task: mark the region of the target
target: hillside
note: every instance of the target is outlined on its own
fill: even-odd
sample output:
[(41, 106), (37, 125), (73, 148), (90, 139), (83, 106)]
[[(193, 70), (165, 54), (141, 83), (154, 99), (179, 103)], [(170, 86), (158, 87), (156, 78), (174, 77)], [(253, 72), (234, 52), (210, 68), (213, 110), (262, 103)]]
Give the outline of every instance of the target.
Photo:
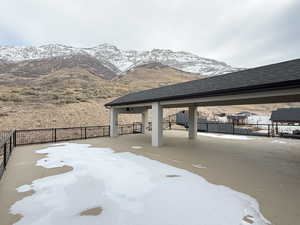
[(136, 91), (148, 89), (155, 87), (159, 87), (181, 82), (189, 81), (190, 80), (202, 78), (206, 77), (206, 76), (187, 73), (181, 71), (159, 63), (151, 63), (140, 65), (132, 69), (118, 77), (113, 80), (121, 86), (127, 86), (130, 90), (134, 90)]
[[(177, 83), (199, 78), (199, 75), (192, 74), (183, 72), (161, 64), (152, 63), (139, 66), (111, 80), (105, 79), (101, 76), (96, 75), (92, 73), (86, 68), (75, 66), (71, 68), (65, 68), (54, 71), (47, 74), (32, 76), (16, 75), (7, 73), (5, 74), (0, 74), (0, 130), (15, 129), (45, 128), (48, 127), (64, 127), (108, 124), (108, 113), (104, 106), (105, 103), (116, 97), (135, 91), (158, 87), (164, 85)], [(122, 116), (121, 121), (126, 122), (130, 122), (138, 118), (135, 116)]]
[[(106, 98), (117, 97), (135, 91), (158, 87), (165, 85), (201, 78), (201, 76), (180, 71), (158, 63), (145, 64), (112, 79), (105, 79), (105, 77), (95, 73), (90, 67), (84, 67), (74, 63), (62, 68), (58, 67), (54, 71), (44, 70), (42, 75), (33, 75), (29, 76), (22, 73), (6, 73), (0, 75), (0, 99), (3, 102), (30, 103), (76, 103), (90, 99), (97, 98)], [(48, 61), (40, 61), (40, 69), (48, 65)], [(13, 69), (21, 71), (21, 67)]]

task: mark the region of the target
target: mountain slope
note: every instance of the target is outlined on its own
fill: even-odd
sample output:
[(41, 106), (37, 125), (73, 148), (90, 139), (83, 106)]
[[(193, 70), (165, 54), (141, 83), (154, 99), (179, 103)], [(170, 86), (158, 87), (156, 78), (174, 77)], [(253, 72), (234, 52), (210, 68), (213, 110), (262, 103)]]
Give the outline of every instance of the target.
[(192, 80), (206, 77), (206, 76), (194, 74), (187, 73), (159, 63), (151, 63), (147, 64), (143, 64), (131, 69), (131, 70), (113, 80), (120, 85), (127, 86), (129, 90), (133, 90), (136, 91), (148, 89), (156, 87), (159, 87)]
[(76, 55), (58, 56), (47, 58), (28, 60), (23, 61), (19, 62), (13, 62), (3, 63), (0, 66), (0, 73), (7, 73), (15, 75), (24, 76), (31, 76), (44, 75), (61, 69), (78, 67), (76, 68), (83, 68), (93, 74), (104, 78), (109, 80), (116, 76), (116, 73), (111, 70), (105, 66), (98, 60), (90, 55), (84, 54), (78, 54)]
[(48, 58), (71, 55), (87, 54), (98, 59), (106, 67), (117, 74), (124, 72), (138, 65), (153, 62), (158, 62), (163, 64), (185, 72), (196, 73), (204, 75), (217, 75), (240, 70), (240, 68), (235, 68), (223, 62), (221, 62), (211, 59), (204, 58), (188, 52), (158, 49), (154, 49), (150, 51), (122, 50), (113, 45), (103, 44), (90, 48), (78, 48), (70, 46), (55, 44), (50, 44), (37, 47), (31, 46), (0, 46), (0, 60), (15, 62), (26, 60), (41, 59)]
[(46, 74), (33, 76), (25, 76), (15, 75), (11, 73), (5, 74), (0, 74), (0, 107), (4, 102), (31, 103), (69, 103), (85, 101), (92, 99), (108, 98), (121, 96), (135, 91), (148, 89), (158, 87), (165, 85), (197, 79), (203, 76), (183, 72), (162, 64), (157, 63), (153, 63), (140, 66), (122, 75), (110, 80), (90, 72), (90, 68), (77, 67), (67, 68), (59, 68)]

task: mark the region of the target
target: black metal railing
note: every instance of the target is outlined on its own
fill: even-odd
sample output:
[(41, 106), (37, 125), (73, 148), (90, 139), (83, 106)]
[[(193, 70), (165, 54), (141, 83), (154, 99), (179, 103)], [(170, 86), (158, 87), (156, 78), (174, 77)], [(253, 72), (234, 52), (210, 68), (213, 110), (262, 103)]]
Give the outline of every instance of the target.
[[(37, 144), (54, 142), (74, 140), (93, 138), (100, 137), (108, 137), (110, 134), (110, 126), (89, 126), (87, 127), (81, 127), (59, 128), (32, 129), (30, 130), (16, 130), (16, 145)], [(118, 125), (118, 135), (131, 134), (142, 133), (142, 123), (133, 123), (131, 124), (124, 124)]]
[(7, 138), (11, 133), (11, 131), (9, 130), (7, 131), (1, 131), (0, 134), (0, 143), (1, 143), (7, 139)]
[[(164, 121), (163, 124), (163, 129), (165, 130), (169, 130), (174, 129), (174, 125), (176, 125), (176, 122), (166, 121)], [(148, 122), (148, 124), (145, 129), (149, 131), (153, 130), (152, 129), (152, 122)]]
[(119, 135), (132, 134), (142, 133), (143, 131), (143, 127), (141, 123), (134, 123), (130, 124), (126, 124), (118, 125), (118, 133)]
[[(0, 178), (1, 178), (5, 169), (10, 156), (12, 152), (14, 147), (21, 145), (37, 144), (64, 141), (84, 139), (100, 137), (108, 137), (110, 134), (110, 126), (89, 126), (85, 127), (56, 128), (34, 129), (26, 130), (4, 131), (0, 132)], [(143, 127), (141, 123), (133, 123), (131, 124), (124, 124), (118, 125), (118, 133), (119, 135), (143, 133)]]
[(11, 155), (12, 151), (15, 146), (15, 131), (11, 131), (8, 133), (9, 132), (4, 132), (6, 133), (6, 137), (0, 140), (0, 178), (1, 178), (6, 167), (8, 161)]
[(63, 141), (83, 139), (109, 136), (109, 126), (90, 126), (86, 127), (81, 127), (59, 128), (48, 128), (42, 129), (20, 130), (16, 130), (16, 145), (37, 144), (54, 142)]
[(267, 128), (265, 129), (267, 130), (258, 128), (257, 124), (245, 124), (227, 123), (223, 123), (215, 122), (217, 123), (210, 122), (208, 123), (198, 123), (198, 130), (201, 132), (222, 133), (227, 134), (248, 135), (257, 136), (271, 136), (271, 125), (269, 124), (260, 124), (260, 126), (263, 126)]
[[(255, 136), (276, 137), (283, 137), (300, 138), (300, 125), (284, 124), (258, 124), (260, 123), (252, 124), (239, 124), (233, 123), (211, 122), (206, 123), (198, 122), (198, 131), (201, 132), (222, 133), (226, 134), (247, 135)], [(188, 122), (178, 122), (175, 124), (183, 127), (188, 128)], [(172, 130), (174, 123), (172, 123)]]

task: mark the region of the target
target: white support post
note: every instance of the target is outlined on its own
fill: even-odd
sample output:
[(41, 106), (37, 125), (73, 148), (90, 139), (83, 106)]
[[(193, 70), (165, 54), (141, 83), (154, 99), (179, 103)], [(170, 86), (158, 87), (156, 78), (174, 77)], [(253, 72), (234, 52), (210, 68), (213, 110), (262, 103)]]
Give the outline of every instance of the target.
[(159, 102), (156, 102), (152, 103), (152, 146), (157, 147), (161, 146), (162, 144), (163, 126), (162, 121), (163, 123), (163, 111), (161, 106)]
[(118, 113), (117, 109), (112, 107), (111, 109), (110, 107), (110, 137), (114, 137), (118, 136)]
[(188, 125), (188, 135), (189, 139), (195, 139), (197, 135), (198, 127), (197, 128), (198, 122), (198, 118), (197, 107), (195, 106), (190, 106), (189, 108)]
[(142, 114), (142, 133), (145, 133), (143, 134), (147, 133), (148, 123), (148, 109), (146, 109)]

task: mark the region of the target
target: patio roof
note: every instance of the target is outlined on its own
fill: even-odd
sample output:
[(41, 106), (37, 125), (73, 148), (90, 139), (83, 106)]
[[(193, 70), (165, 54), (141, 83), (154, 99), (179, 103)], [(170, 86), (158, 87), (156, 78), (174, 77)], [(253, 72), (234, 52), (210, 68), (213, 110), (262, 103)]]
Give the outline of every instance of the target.
[(298, 87), (300, 87), (300, 59), (297, 59), (288, 61), (254, 68), (231, 73), (182, 83), (147, 90), (128, 94), (106, 104), (105, 106), (117, 106), (140, 103), (145, 103), (159, 101), (176, 100), (190, 98), (197, 98), (215, 96), (231, 94), (250, 93), (261, 91)]

